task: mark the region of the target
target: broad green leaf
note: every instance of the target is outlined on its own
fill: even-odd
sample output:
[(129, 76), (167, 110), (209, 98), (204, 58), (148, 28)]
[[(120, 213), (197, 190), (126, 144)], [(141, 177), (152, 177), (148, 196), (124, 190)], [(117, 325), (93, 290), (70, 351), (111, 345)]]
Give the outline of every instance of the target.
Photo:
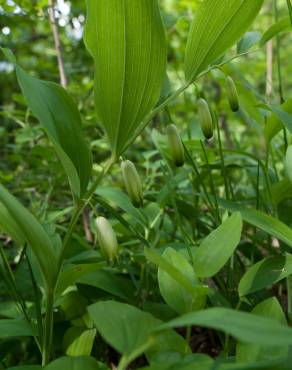
[(218, 228), (205, 238), (196, 252), (194, 259), (194, 267), (196, 272), (199, 277), (204, 278), (212, 277), (223, 267), (234, 252), (240, 241), (242, 228), (242, 218), (240, 213), (236, 212), (219, 226)]
[(96, 334), (96, 329), (90, 329), (86, 330), (81, 327), (72, 327), (67, 330), (64, 336), (63, 343), (66, 349), (66, 355), (71, 356), (89, 356), (91, 353)]
[[(275, 345), (266, 347), (254, 344), (249, 344), (238, 342), (236, 350), (236, 357), (239, 362), (249, 362), (265, 360), (276, 358), (284, 358), (288, 356), (289, 345), (285, 345), (279, 346)], [(270, 298), (258, 304), (252, 311), (252, 314), (259, 315), (257, 316), (274, 320), (280, 324), (287, 325), (286, 318), (281, 306), (276, 298)]]
[(9, 213), (3, 204), (0, 203), (0, 227), (3, 232), (10, 236), (15, 241), (22, 244), (25, 239), (25, 238), (21, 230), (13, 218)]
[(273, 320), (261, 317), (250, 313), (224, 308), (210, 308), (200, 311), (186, 314), (180, 317), (158, 327), (155, 331), (184, 326), (195, 325), (219, 330), (229, 334), (241, 341), (245, 343), (253, 343), (258, 345), (273, 346), (292, 345), (292, 329)]
[[(158, 270), (158, 278), (159, 288), (162, 296), (169, 306), (178, 313), (182, 314), (204, 308), (207, 295), (202, 293), (201, 289), (198, 290), (196, 295), (195, 292), (191, 293), (183, 286), (167, 273), (163, 268), (159, 267)], [(162, 256), (166, 260), (183, 274), (193, 285), (195, 291), (196, 284), (200, 287), (202, 287), (192, 267), (184, 256), (180, 253), (171, 248), (167, 248)]]
[(239, 294), (241, 297), (258, 291), (274, 284), (278, 282), (292, 274), (292, 255), (286, 253), (286, 256), (278, 256), (266, 258), (252, 266), (243, 276), (239, 284), (238, 289)]
[(80, 115), (76, 105), (73, 100), (65, 90), (60, 86), (54, 83), (39, 80), (27, 74), (23, 69), (16, 65), (16, 70), (19, 83), (29, 107), (40, 122), (51, 140), (68, 177), (72, 191), (78, 198), (82, 197), (87, 187), (91, 173), (92, 165), (92, 161), (91, 154), (85, 140), (82, 128)]
[(3, 339), (12, 337), (33, 336), (33, 332), (31, 327), (29, 323), (28, 322), (24, 320), (14, 319), (1, 319), (0, 322), (0, 339)]
[(71, 285), (74, 285), (81, 277), (96, 271), (103, 267), (102, 263), (90, 263), (88, 264), (78, 264), (76, 265), (72, 264), (65, 266), (64, 270), (62, 271), (58, 280), (57, 286), (56, 289), (56, 295), (60, 294), (67, 288)]
[(183, 353), (187, 347), (186, 343), (179, 335), (172, 331), (168, 331), (162, 337), (158, 332), (158, 336), (151, 333), (154, 328), (161, 324), (161, 321), (153, 317), (150, 313), (144, 312), (133, 306), (113, 301), (105, 301), (96, 303), (88, 307), (89, 313), (94, 323), (104, 340), (120, 353), (129, 357), (137, 357), (143, 353), (156, 349), (159, 353), (160, 350), (174, 350)]
[(288, 16), (279, 20), (270, 27), (268, 29), (262, 36), (260, 43), (262, 45), (263, 45), (274, 37), (278, 35), (283, 32), (286, 32), (291, 31), (291, 21), (289, 16)]
[(98, 363), (94, 358), (90, 357), (63, 357), (54, 361), (48, 365), (43, 369), (48, 370), (63, 370), (67, 369), (74, 370), (104, 370), (108, 369), (105, 365), (101, 364)]
[(211, 370), (214, 365), (214, 360), (208, 356), (203, 354), (187, 354), (182, 355), (175, 353), (162, 353), (156, 356), (155, 361), (151, 361), (151, 365), (142, 369), (144, 370)]
[(292, 230), (285, 224), (279, 220), (273, 217), (255, 209), (247, 208), (239, 204), (224, 200), (219, 200), (219, 204), (226, 209), (232, 212), (240, 212), (243, 220), (252, 225), (255, 226), (269, 234), (277, 238), (288, 245), (288, 246), (292, 247)]
[(273, 113), (268, 119), (264, 129), (264, 133), (266, 141), (269, 143), (273, 138), (275, 136), (283, 129), (285, 123), (286, 121), (286, 126), (292, 133), (292, 99), (289, 99), (280, 106), (276, 112), (275, 108)]
[(237, 53), (239, 54), (247, 52), (250, 48), (258, 43), (261, 38), (261, 33), (257, 32), (247, 32), (239, 42), (237, 46)]
[(133, 296), (134, 287), (130, 280), (125, 277), (121, 276), (115, 275), (110, 271), (100, 270), (83, 276), (78, 279), (78, 283), (87, 285), (95, 287), (103, 290), (115, 296), (125, 300), (130, 300)]
[(284, 200), (292, 197), (292, 185), (291, 181), (287, 178), (285, 178), (272, 186), (271, 191), (272, 196), (274, 204), (278, 204)]
[(200, 292), (202, 295), (208, 293), (208, 288), (202, 285), (198, 286), (194, 286), (192, 281), (183, 273), (175, 266), (171, 263), (165, 258), (157, 253), (153, 249), (145, 248), (144, 251), (146, 258), (151, 262), (157, 266), (162, 270), (163, 270), (174, 280), (187, 290), (191, 294), (196, 295)]
[(14, 222), (17, 224), (18, 228), (24, 236), (25, 240), (31, 248), (39, 264), (46, 281), (49, 286), (53, 286), (57, 273), (57, 255), (54, 246), (47, 233), (40, 223), (37, 220), (14, 196), (10, 194), (4, 186), (0, 184), (0, 202), (4, 205)]
[(238, 39), (246, 32), (254, 20), (261, 8), (264, 0), (204, 0), (199, 7), (192, 23), (187, 43), (185, 61), (185, 73), (187, 81), (192, 81), (213, 62), (231, 47), (235, 44)]
[(18, 65), (12, 52), (8, 49), (1, 49), (7, 58), (15, 65), (18, 81), (24, 96), (30, 109), (40, 122), (51, 141), (68, 177), (71, 188), (76, 197), (79, 198), (83, 195), (87, 187), (91, 173), (92, 165), (92, 159), (90, 151), (85, 140), (81, 125), (81, 120), (79, 112), (76, 105), (71, 97), (62, 87), (55, 83), (40, 80), (29, 75)]
[(145, 117), (152, 109), (159, 98), (165, 76), (166, 60), (166, 43), (165, 34), (158, 6), (157, 0), (87, 0), (87, 19), (84, 38), (86, 46), (95, 61), (95, 103), (98, 119), (105, 129), (110, 142), (114, 157), (118, 157), (140, 132), (141, 128), (141, 123)]

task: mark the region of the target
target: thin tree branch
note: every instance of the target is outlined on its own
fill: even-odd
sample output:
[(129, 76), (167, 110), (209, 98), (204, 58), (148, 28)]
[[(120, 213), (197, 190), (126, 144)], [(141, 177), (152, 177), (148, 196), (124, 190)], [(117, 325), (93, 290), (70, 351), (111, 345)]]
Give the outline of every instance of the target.
[(56, 21), (55, 14), (55, 0), (49, 0), (49, 9), (48, 7), (49, 13), (49, 19), (54, 39), (54, 43), (57, 57), (59, 73), (60, 77), (60, 83), (65, 89), (67, 85), (67, 78), (65, 72), (64, 63), (62, 55), (62, 51), (59, 33), (58, 28)]

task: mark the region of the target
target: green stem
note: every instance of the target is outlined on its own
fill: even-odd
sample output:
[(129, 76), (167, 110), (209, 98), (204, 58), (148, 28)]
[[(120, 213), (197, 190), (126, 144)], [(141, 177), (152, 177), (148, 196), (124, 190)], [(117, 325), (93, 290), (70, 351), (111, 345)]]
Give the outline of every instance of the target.
[(36, 335), (35, 334), (34, 328), (30, 319), (27, 313), (25, 302), (18, 291), (16, 284), (14, 275), (9, 263), (6, 257), (5, 253), (1, 247), (0, 248), (0, 255), (3, 261), (4, 266), (3, 277), (6, 282), (7, 285), (10, 293), (12, 297), (18, 305), (20, 310), (23, 314), (26, 320), (31, 327), (34, 334), (33, 334), (35, 342), (40, 352), (41, 352), (41, 347), (40, 342)]
[(192, 330), (192, 326), (190, 325), (191, 326), (187, 326), (186, 333), (186, 340), (185, 353), (188, 353), (191, 339)]
[(50, 361), (52, 344), (53, 332), (53, 319), (54, 297), (54, 291), (49, 289), (48, 288), (46, 300), (47, 298), (46, 305), (46, 313), (44, 323), (44, 336), (43, 345), (42, 362), (42, 366), (46, 366)]
[(203, 143), (201, 139), (200, 142), (203, 152), (207, 167), (207, 169), (210, 179), (210, 184), (214, 199), (215, 203), (216, 216), (219, 223), (220, 223), (221, 217), (220, 215), (218, 201), (217, 194), (211, 168), (208, 158), (208, 157), (204, 143)]
[(107, 174), (113, 165), (116, 161), (114, 158), (111, 158), (106, 165), (87, 192), (84, 197), (76, 206), (69, 225), (65, 236), (63, 241), (59, 259), (59, 271), (60, 269), (64, 258), (64, 254), (70, 240), (75, 227), (78, 221), (79, 217), (82, 212), (84, 208), (90, 201), (97, 187), (106, 174)]
[(55, 289), (61, 270), (65, 252), (67, 246), (70, 240), (75, 227), (78, 221), (80, 215), (85, 207), (91, 199), (98, 185), (104, 177), (109, 171), (116, 160), (113, 158), (111, 158), (102, 171), (93, 183), (87, 192), (84, 197), (76, 206), (69, 225), (65, 236), (63, 240), (62, 247), (59, 258), (58, 274), (56, 279), (55, 286), (49, 289), (47, 293), (46, 315), (44, 325), (44, 338), (43, 347), (42, 364), (45, 365), (50, 361), (52, 343), (53, 333), (53, 314)]
[(199, 183), (200, 187), (202, 187), (203, 192), (205, 196), (204, 198), (206, 206), (211, 212), (212, 209), (212, 214), (215, 212), (214, 218), (216, 221), (217, 224), (218, 222), (216, 214), (216, 211), (212, 202), (210, 198), (206, 187), (202, 179), (201, 180), (201, 176), (196, 164), (187, 148), (183, 142), (184, 149), (188, 160), (188, 161), (192, 167), (196, 175), (196, 177)]
[[(281, 48), (280, 41), (280, 37), (278, 34), (276, 37), (276, 56), (277, 64), (278, 84), (278, 89), (280, 104), (283, 104), (285, 100), (284, 95), (282, 72), (282, 67), (280, 51), (280, 46)], [(285, 147), (285, 152), (286, 152), (288, 145), (288, 141), (286, 129), (284, 126), (283, 131)], [(278, 13), (278, 9), (276, 0), (274, 2), (275, 22), (277, 22), (279, 18)], [(290, 5), (291, 6), (290, 2), (288, 6), (290, 17), (291, 17), (289, 6)]]
[(218, 142), (219, 146), (219, 150), (221, 165), (222, 176), (223, 176), (225, 188), (226, 198), (228, 200), (230, 199), (230, 195), (228, 183), (227, 178), (225, 163), (224, 158), (222, 143), (220, 131), (218, 116), (217, 115), (215, 111), (215, 121), (217, 133)]
[(286, 1), (288, 8), (290, 19), (291, 25), (292, 27), (292, 5), (290, 0), (286, 0)]
[(155, 338), (149, 338), (148, 341), (135, 350), (129, 355), (123, 355), (121, 358), (119, 363), (117, 367), (117, 370), (125, 370), (130, 363), (145, 352), (150, 347), (153, 345), (154, 339)]

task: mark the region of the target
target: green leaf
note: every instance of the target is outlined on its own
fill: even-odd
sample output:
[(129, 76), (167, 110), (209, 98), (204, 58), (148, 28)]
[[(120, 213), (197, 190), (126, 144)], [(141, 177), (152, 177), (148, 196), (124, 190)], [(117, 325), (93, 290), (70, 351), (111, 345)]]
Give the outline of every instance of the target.
[(284, 200), (292, 197), (292, 185), (291, 181), (287, 178), (285, 178), (272, 186), (271, 191), (272, 196), (274, 204), (278, 204)]
[(23, 243), (25, 239), (25, 238), (21, 230), (13, 218), (9, 213), (8, 211), (2, 203), (0, 203), (0, 227), (3, 232), (8, 235), (15, 241), (19, 243)]
[(290, 185), (292, 182), (292, 145), (289, 145), (287, 149), (285, 159), (285, 163), (286, 173), (290, 181)]
[(242, 216), (237, 211), (208, 236), (206, 237), (197, 250), (194, 259), (194, 267), (196, 272), (199, 277), (204, 278), (212, 277), (223, 267), (234, 252), (240, 241), (242, 228)]
[(145, 226), (146, 221), (145, 218), (140, 210), (134, 207), (128, 196), (119, 189), (118, 188), (108, 187), (98, 187), (95, 192), (96, 194), (104, 199), (109, 203), (119, 207), (129, 215), (131, 215), (135, 220), (137, 222), (143, 226)]
[(233, 46), (236, 42), (248, 29), (254, 20), (261, 8), (264, 0), (204, 0), (199, 7), (191, 26), (186, 49), (185, 64), (185, 73), (187, 81), (192, 81), (214, 61), (222, 55), (228, 49)]
[(273, 346), (292, 345), (292, 329), (280, 324), (273, 320), (261, 317), (250, 313), (224, 308), (211, 308), (204, 310), (186, 314), (180, 317), (158, 327), (156, 330), (163, 330), (183, 326), (196, 325), (219, 330), (229, 334), (243, 342), (248, 343), (253, 343), (258, 345)]
[(237, 53), (240, 54), (245, 53), (252, 47), (258, 43), (261, 38), (261, 33), (257, 32), (247, 32), (239, 42), (237, 46)]
[[(266, 360), (276, 358), (284, 358), (288, 356), (289, 345), (285, 345), (279, 346), (275, 345), (266, 347), (254, 344), (248, 344), (239, 342), (237, 345), (236, 352), (237, 361), (242, 362), (249, 362)], [(274, 321), (287, 326), (286, 318), (281, 306), (276, 298), (270, 298), (258, 304), (252, 311), (252, 314), (262, 317), (274, 320)]]
[(61, 162), (68, 177), (72, 191), (78, 199), (82, 197), (87, 187), (91, 173), (92, 165), (92, 159), (90, 151), (85, 140), (81, 125), (81, 120), (79, 112), (76, 105), (71, 97), (62, 87), (55, 83), (40, 80), (33, 77), (26, 73), (17, 63), (14, 56), (10, 50), (6, 49), (1, 49), (9, 60), (15, 65), (18, 81), (24, 96), (30, 109), (40, 122), (53, 144), (57, 154)]
[(291, 31), (291, 21), (289, 16), (285, 17), (283, 17), (283, 18), (279, 20), (271, 26), (268, 29), (263, 35), (260, 42), (261, 46), (263, 46), (263, 45), (274, 37), (278, 35), (283, 32), (286, 32)]
[(66, 355), (71, 356), (89, 356), (91, 353), (96, 334), (96, 329), (90, 329), (86, 330), (80, 327), (72, 327), (67, 330), (64, 336), (63, 343), (66, 349)]
[(275, 218), (262, 212), (253, 209), (247, 208), (239, 204), (224, 200), (219, 200), (219, 204), (226, 209), (232, 212), (240, 212), (243, 220), (252, 225), (255, 226), (285, 243), (292, 248), (292, 229), (282, 222)]
[(83, 276), (78, 279), (78, 283), (87, 285), (95, 287), (103, 290), (115, 296), (125, 300), (129, 300), (133, 297), (133, 293), (134, 287), (132, 283), (126, 277), (114, 275), (111, 271), (100, 270)]
[(202, 294), (201, 288), (195, 294), (196, 285), (202, 287), (192, 267), (184, 256), (180, 253), (171, 248), (167, 248), (163, 254), (162, 257), (177, 269), (193, 284), (194, 292), (190, 293), (187, 289), (178, 282), (161, 267), (158, 268), (158, 276), (159, 288), (162, 296), (169, 306), (178, 313), (182, 314), (200, 309), (204, 307), (206, 299), (206, 294)]
[(89, 313), (94, 323), (104, 340), (120, 353), (132, 359), (146, 352), (156, 349), (157, 353), (161, 350), (175, 350), (183, 353), (187, 347), (184, 339), (174, 332), (170, 331), (156, 335), (151, 332), (154, 328), (161, 324), (161, 321), (153, 317), (150, 313), (144, 312), (133, 306), (113, 301), (105, 301), (96, 303), (88, 307)]
[(269, 117), (265, 126), (264, 131), (265, 138), (268, 143), (283, 129), (285, 123), (290, 132), (292, 132), (292, 99), (289, 99), (280, 106), (280, 108), (275, 109), (275, 106), (274, 109), (273, 114)]
[(90, 357), (63, 357), (54, 361), (48, 365), (43, 369), (48, 370), (63, 370), (67, 369), (74, 370), (104, 370), (108, 368), (104, 365), (103, 366), (97, 362), (94, 358)]
[(202, 285), (194, 287), (192, 280), (191, 282), (188, 277), (183, 273), (175, 266), (162, 256), (161, 256), (156, 252), (153, 249), (145, 248), (144, 251), (146, 258), (151, 262), (157, 266), (162, 270), (163, 270), (173, 279), (183, 287), (190, 293), (197, 296), (199, 290), (201, 290), (201, 294), (208, 292), (208, 288)]
[(12, 195), (8, 192), (4, 186), (0, 184), (0, 201), (5, 207), (13, 220), (18, 226), (18, 228), (24, 236), (25, 240), (31, 248), (39, 264), (48, 286), (53, 286), (55, 280), (57, 275), (57, 254), (55, 248), (46, 231), (33, 215)]
[(27, 321), (23, 320), (15, 319), (1, 319), (0, 322), (0, 339), (3, 339), (13, 337), (33, 336), (33, 333), (32, 329), (30, 325)]
[(279, 256), (266, 258), (252, 266), (243, 276), (239, 284), (238, 289), (239, 294), (241, 297), (258, 291), (274, 284), (278, 282), (292, 274), (292, 255), (286, 253), (286, 256)]
[(65, 268), (61, 273), (57, 284), (56, 291), (56, 295), (57, 295), (61, 294), (64, 290), (70, 286), (75, 284), (79, 279), (86, 275), (96, 271), (103, 267), (103, 263), (93, 263), (89, 264), (79, 264), (75, 265), (73, 264), (65, 266)]
[(165, 34), (158, 6), (157, 0), (87, 0), (87, 19), (84, 38), (87, 48), (95, 60), (95, 104), (98, 117), (108, 136), (114, 156), (118, 157), (140, 132), (141, 128), (141, 123), (147, 114), (152, 110), (160, 95), (165, 75), (167, 52)]

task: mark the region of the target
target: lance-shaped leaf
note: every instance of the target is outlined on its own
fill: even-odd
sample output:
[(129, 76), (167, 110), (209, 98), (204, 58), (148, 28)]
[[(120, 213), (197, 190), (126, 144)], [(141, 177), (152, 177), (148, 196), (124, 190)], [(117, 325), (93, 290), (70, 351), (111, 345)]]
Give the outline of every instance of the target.
[(157, 0), (87, 0), (87, 19), (84, 40), (87, 48), (95, 60), (95, 102), (98, 119), (106, 130), (114, 156), (120, 155), (139, 133), (142, 128), (141, 122), (152, 109), (159, 98), (165, 74), (166, 62), (166, 38), (158, 6)]
[(155, 331), (184, 326), (192, 325), (206, 327), (219, 330), (229, 334), (241, 341), (245, 343), (253, 343), (257, 345), (270, 346), (292, 345), (292, 329), (274, 320), (261, 317), (250, 313), (219, 307), (213, 307), (201, 311), (189, 313), (172, 320), (156, 328)]
[(57, 274), (57, 258), (55, 249), (48, 235), (43, 227), (37, 220), (14, 196), (10, 194), (4, 186), (0, 184), (0, 201), (6, 209), (10, 216), (10, 218), (17, 226), (17, 235), (23, 236), (25, 240), (32, 249), (37, 259), (46, 282), (49, 288), (53, 285)]
[(206, 278), (214, 276), (227, 262), (234, 252), (240, 241), (242, 228), (242, 218), (240, 213), (236, 212), (226, 220), (215, 230), (205, 238), (196, 252), (194, 260), (194, 267), (195, 271), (200, 278)]
[[(264, 346), (253, 344), (249, 344), (238, 342), (237, 344), (236, 353), (237, 361), (244, 363), (256, 361), (267, 360), (271, 360), (277, 358), (286, 358), (288, 355), (289, 345), (282, 345)], [(251, 313), (259, 316), (260, 317), (271, 319), (283, 325), (287, 325), (285, 315), (281, 306), (277, 299), (275, 297), (271, 297), (260, 303), (253, 309)]]
[(262, 6), (264, 0), (204, 0), (198, 9), (192, 24), (187, 44), (185, 62), (185, 73), (187, 82), (195, 79), (198, 74), (204, 70), (228, 49), (233, 46), (236, 42), (249, 28)]
[(60, 160), (68, 177), (72, 191), (77, 198), (82, 197), (88, 185), (92, 167), (92, 159), (90, 151), (85, 140), (81, 124), (81, 118), (79, 112), (75, 103), (68, 93), (62, 87), (55, 83), (43, 81), (35, 78), (26, 73), (17, 63), (15, 57), (9, 49), (1, 49), (5, 55), (15, 66), (20, 87), (30, 109), (40, 122), (52, 142)]
[(29, 107), (40, 122), (51, 140), (68, 177), (72, 191), (78, 199), (82, 196), (87, 188), (92, 166), (92, 160), (90, 151), (85, 140), (82, 128), (80, 115), (76, 105), (73, 100), (65, 90), (60, 86), (54, 83), (44, 81), (34, 78), (29, 75), (20, 67), (16, 66), (18, 80)]

